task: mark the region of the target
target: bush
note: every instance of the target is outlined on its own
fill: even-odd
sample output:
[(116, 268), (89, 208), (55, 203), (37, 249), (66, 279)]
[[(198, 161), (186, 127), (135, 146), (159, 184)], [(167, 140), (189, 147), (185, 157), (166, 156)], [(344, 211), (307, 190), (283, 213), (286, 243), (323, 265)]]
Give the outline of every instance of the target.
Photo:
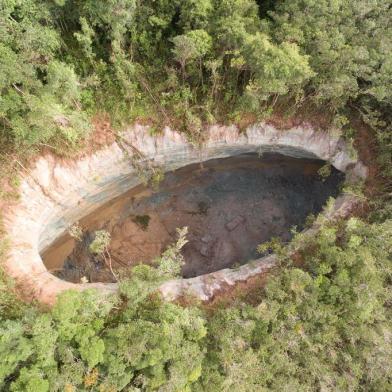
[(302, 255), (306, 269), (286, 268), (268, 281), (263, 301), (255, 307), (244, 303), (207, 314), (201, 309), (162, 302), (155, 290), (162, 280), (172, 276), (167, 269), (167, 259), (176, 253), (173, 249), (180, 249), (185, 237), (162, 258), (160, 267), (136, 266), (129, 278), (121, 281), (119, 295), (104, 297), (92, 289), (82, 293), (70, 291), (62, 294), (51, 311), (45, 313), (34, 307), (21, 306), (16, 308), (17, 300), (13, 299), (12, 306), (19, 311), (3, 313), (0, 322), (0, 354), (3, 359), (0, 366), (1, 390), (28, 391), (118, 391), (122, 390), (199, 391), (301, 391), (318, 390), (387, 391), (392, 385), (391, 340), (391, 289), (392, 221), (370, 225), (355, 218), (335, 227), (324, 227)]

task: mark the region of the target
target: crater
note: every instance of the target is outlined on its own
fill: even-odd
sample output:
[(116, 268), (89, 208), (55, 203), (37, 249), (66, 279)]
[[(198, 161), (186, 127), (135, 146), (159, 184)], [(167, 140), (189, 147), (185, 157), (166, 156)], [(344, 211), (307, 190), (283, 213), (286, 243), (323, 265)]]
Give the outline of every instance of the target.
[(79, 220), (78, 224), (83, 230), (82, 236), (77, 241), (67, 232), (41, 254), (46, 268), (61, 279), (76, 283), (86, 278), (89, 282), (113, 282), (113, 275), (103, 257), (94, 254), (88, 249), (97, 230), (105, 230), (111, 234), (109, 249), (113, 268), (128, 268), (139, 263), (152, 263), (177, 237), (176, 228), (188, 227), (187, 243), (182, 251), (185, 261), (182, 270), (183, 278), (190, 278), (228, 268), (234, 268), (260, 257), (256, 250), (258, 245), (276, 236), (286, 243), (292, 237), (292, 229), (303, 230), (308, 216), (319, 213), (330, 196), (336, 197), (345, 175), (333, 167), (327, 177), (319, 175), (320, 170), (325, 164), (323, 160), (294, 158), (275, 153), (248, 153), (225, 158), (208, 160), (200, 164), (192, 164), (166, 173), (158, 188), (154, 190), (146, 186), (139, 185), (108, 202), (92, 213)]
[[(118, 289), (103, 261), (88, 252), (96, 230), (105, 230), (111, 234), (110, 250), (114, 268), (128, 267), (141, 262), (151, 263), (168, 245), (175, 241), (175, 228), (187, 226), (189, 242), (183, 250), (186, 262), (182, 271), (183, 278), (167, 281), (158, 288), (164, 299), (173, 300), (189, 294), (203, 302), (265, 274), (276, 266), (276, 255), (256, 255), (257, 245), (277, 236), (288, 242), (294, 225), (299, 231), (305, 227), (302, 238), (317, 233), (317, 221), (309, 228), (305, 228), (307, 215), (317, 214), (330, 196), (338, 196), (329, 209), (322, 212), (325, 220), (347, 217), (361, 201), (354, 193), (339, 193), (340, 184), (349, 185), (366, 179), (367, 169), (359, 160), (351, 144), (342, 138), (337, 130), (317, 130), (308, 125), (282, 130), (265, 123), (258, 123), (241, 132), (234, 126), (209, 126), (203, 132), (204, 140), (201, 146), (190, 143), (185, 136), (166, 126), (159, 135), (152, 135), (148, 126), (136, 124), (121, 133), (113, 144), (75, 159), (61, 159), (48, 153), (36, 160), (21, 179), (19, 198), (4, 210), (4, 228), (9, 244), (9, 250), (3, 267), (6, 273), (13, 277), (21, 295), (28, 300), (34, 299), (52, 306), (58, 294), (68, 289), (81, 290), (92, 288), (108, 294)], [(153, 174), (155, 169), (166, 176), (155, 191), (143, 185), (140, 174)], [(81, 241), (75, 242), (67, 233), (76, 222), (84, 229)], [(325, 162), (331, 169), (331, 175), (324, 179), (317, 174)], [(288, 252), (295, 251), (288, 243)]]

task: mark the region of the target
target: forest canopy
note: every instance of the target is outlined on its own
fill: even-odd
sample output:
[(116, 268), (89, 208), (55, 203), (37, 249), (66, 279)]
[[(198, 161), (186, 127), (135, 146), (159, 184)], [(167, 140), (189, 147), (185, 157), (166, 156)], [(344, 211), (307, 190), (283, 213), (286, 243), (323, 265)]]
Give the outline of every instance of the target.
[(323, 108), (338, 125), (345, 125), (351, 111), (373, 125), (383, 128), (390, 119), (392, 94), (389, 87), (392, 81), (392, 29), (391, 24), (392, 12), (389, 0), (302, 1), (238, 0), (147, 0), (142, 2), (135, 0), (86, 1), (76, 0), (3, 0), (0, 5), (0, 81), (1, 99), (0, 103), (1, 141), (18, 146), (37, 146), (59, 142), (72, 146), (90, 130), (89, 118), (96, 112), (108, 112), (114, 124), (126, 123), (138, 118), (159, 116), (159, 122), (173, 123), (180, 129), (193, 134), (200, 133), (203, 125), (217, 121), (233, 121), (249, 111), (259, 119), (272, 111), (278, 100), (291, 113), (313, 106)]
[[(358, 135), (355, 125), (361, 124), (374, 141), (373, 162), (377, 169), (378, 187), (370, 198), (364, 190), (358, 191), (367, 204), (366, 214), (332, 224), (326, 223), (301, 251), (301, 269), (282, 250), (279, 270), (252, 297), (240, 296), (232, 303), (206, 308), (190, 301), (186, 306), (164, 302), (155, 292), (156, 286), (179, 271), (171, 258), (155, 267), (140, 265), (121, 281), (119, 294), (104, 298), (93, 291), (63, 293), (52, 310), (22, 302), (13, 294), (12, 283), (2, 273), (0, 280), (0, 390), (21, 392), (74, 391), (250, 392), (273, 391), (392, 391), (392, 210), (391, 206), (392, 150), (392, 6), (389, 0), (0, 0), (0, 165), (13, 153), (13, 157), (50, 148), (59, 154), (79, 149), (80, 142), (92, 132), (92, 117), (104, 113), (116, 129), (135, 120), (148, 120), (158, 128), (168, 124), (194, 140), (202, 139), (205, 126), (218, 122), (237, 123), (243, 118), (261, 121), (276, 112), (286, 118), (310, 112), (317, 118), (322, 114), (331, 126), (340, 128), (345, 138), (354, 140)], [(0, 237), (0, 259), (7, 253), (6, 241)]]

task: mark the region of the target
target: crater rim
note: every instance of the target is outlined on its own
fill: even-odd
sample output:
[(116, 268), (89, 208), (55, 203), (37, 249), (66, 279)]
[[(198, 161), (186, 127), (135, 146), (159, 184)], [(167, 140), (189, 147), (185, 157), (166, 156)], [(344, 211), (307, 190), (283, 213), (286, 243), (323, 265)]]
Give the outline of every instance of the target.
[[(11, 246), (4, 266), (7, 273), (14, 278), (25, 299), (36, 299), (42, 303), (53, 304), (57, 295), (67, 289), (83, 290), (92, 287), (108, 293), (116, 291), (116, 284), (106, 283), (70, 283), (57, 278), (47, 270), (39, 254), (75, 221), (110, 200), (137, 185), (140, 180), (128, 157), (138, 151), (144, 162), (149, 162), (167, 172), (194, 163), (250, 152), (274, 152), (293, 157), (319, 159), (328, 162), (346, 175), (346, 184), (362, 180), (367, 177), (367, 169), (353, 152), (352, 148), (335, 130), (317, 131), (309, 125), (282, 130), (264, 123), (249, 126), (244, 133), (233, 126), (213, 126), (207, 129), (205, 141), (201, 149), (196, 148), (186, 140), (184, 136), (166, 127), (160, 135), (151, 136), (148, 127), (137, 124), (125, 131), (117, 141), (101, 150), (77, 160), (60, 160), (49, 154), (38, 159), (28, 174), (21, 179), (20, 198), (16, 204), (6, 210), (5, 219), (5, 229)], [(172, 300), (189, 293), (203, 301), (210, 300), (227, 286), (232, 287), (253, 277), (267, 272), (275, 266), (275, 255), (269, 255), (235, 269), (225, 269), (188, 279), (177, 279), (166, 282), (159, 289), (165, 299)], [(358, 200), (354, 195), (341, 194), (336, 200), (332, 211), (326, 213), (329, 219), (349, 213)], [(318, 230), (312, 226), (311, 231)]]

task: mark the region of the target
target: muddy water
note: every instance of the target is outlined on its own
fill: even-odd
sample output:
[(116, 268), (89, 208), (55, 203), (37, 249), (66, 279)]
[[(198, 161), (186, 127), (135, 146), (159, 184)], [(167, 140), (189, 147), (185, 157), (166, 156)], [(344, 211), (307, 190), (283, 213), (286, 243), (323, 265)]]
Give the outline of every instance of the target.
[(318, 213), (331, 195), (336, 197), (345, 175), (334, 169), (328, 178), (322, 179), (317, 173), (324, 162), (316, 160), (290, 158), (275, 154), (266, 154), (262, 157), (253, 154), (208, 161), (203, 164), (191, 165), (167, 174), (157, 191), (141, 185), (110, 202), (79, 222), (84, 231), (82, 241), (76, 242), (67, 234), (60, 238), (42, 255), (45, 265), (58, 276), (66, 280), (77, 282), (84, 276), (90, 281), (112, 281), (112, 276), (103, 260), (90, 254), (87, 247), (94, 237), (94, 230), (105, 229), (111, 233), (110, 251), (114, 268), (125, 268), (141, 262), (150, 263), (171, 243), (176, 240), (176, 228), (185, 226), (189, 228), (188, 242), (183, 251), (186, 262), (182, 272), (184, 277), (191, 277), (242, 264), (257, 257), (256, 246), (276, 236), (287, 242), (291, 237), (291, 227), (302, 229), (308, 215)]

